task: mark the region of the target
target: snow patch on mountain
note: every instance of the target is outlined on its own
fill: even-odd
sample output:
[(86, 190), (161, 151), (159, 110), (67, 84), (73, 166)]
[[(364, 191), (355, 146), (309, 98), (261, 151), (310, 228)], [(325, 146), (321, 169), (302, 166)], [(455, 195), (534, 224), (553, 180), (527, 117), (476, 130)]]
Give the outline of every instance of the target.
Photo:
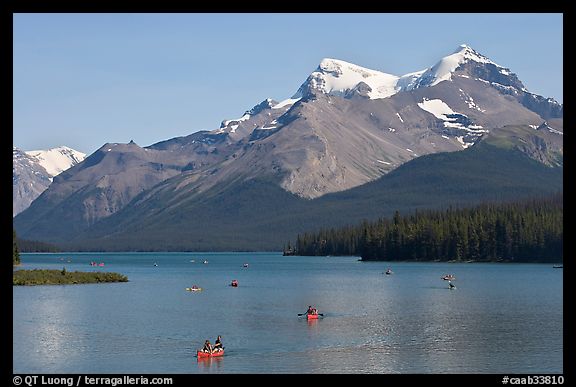
[(420, 108), (432, 114), (437, 118), (443, 121), (443, 126), (448, 129), (454, 129), (458, 131), (454, 134), (464, 134), (461, 136), (454, 136), (462, 145), (465, 148), (474, 143), (476, 139), (480, 137), (484, 133), (489, 132), (480, 125), (477, 125), (472, 122), (467, 115), (453, 111), (444, 101), (437, 99), (429, 100), (424, 98), (422, 102), (417, 104)]
[(349, 91), (354, 89), (363, 82), (367, 86), (371, 89), (367, 93), (370, 99), (375, 99), (386, 98), (397, 93), (396, 86), (400, 77), (374, 70), (369, 69), (337, 59), (325, 58), (292, 98), (296, 99), (305, 95), (308, 88), (320, 91), (326, 94), (344, 97)]
[(461, 94), (464, 98), (465, 103), (467, 104), (470, 109), (474, 109), (484, 113), (487, 111), (481, 108), (475, 103), (473, 98), (468, 94), (461, 89), (459, 89), (459, 90)]
[(273, 109), (278, 109), (283, 108), (283, 107), (292, 105), (297, 102), (302, 98), (300, 97), (296, 98), (289, 98), (284, 100), (273, 106), (270, 107)]
[(439, 119), (447, 121), (448, 119), (447, 115), (455, 113), (449, 106), (440, 99), (436, 99), (432, 100), (424, 99), (422, 103), (418, 103), (418, 106), (422, 109), (432, 114)]
[(240, 122), (248, 120), (251, 116), (247, 111), (241, 118), (229, 120), (224, 120), (221, 124), (221, 129), (227, 127), (232, 123), (237, 126)]
[(463, 43), (454, 53), (443, 58), (432, 67), (423, 71), (421, 76), (416, 80), (405, 90), (409, 90), (422, 87), (428, 87), (436, 85), (444, 81), (448, 81), (452, 79), (452, 74), (461, 66), (471, 61), (482, 64), (490, 64), (496, 66), (502, 75), (508, 75), (512, 74), (509, 70), (499, 65), (488, 58), (480, 54), (470, 47)]
[(75, 150), (65, 146), (58, 147), (45, 150), (41, 150), (25, 151), (26, 154), (31, 157), (51, 175), (51, 177), (55, 176), (74, 165), (82, 161), (86, 156), (86, 154)]

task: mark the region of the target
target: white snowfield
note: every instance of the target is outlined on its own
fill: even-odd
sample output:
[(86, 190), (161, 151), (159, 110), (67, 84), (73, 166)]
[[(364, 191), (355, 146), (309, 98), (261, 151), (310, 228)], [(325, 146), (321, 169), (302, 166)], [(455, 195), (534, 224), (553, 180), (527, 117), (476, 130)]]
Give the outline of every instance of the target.
[[(456, 117), (448, 117), (448, 115), (457, 115), (467, 117), (465, 114), (459, 113), (453, 110), (443, 101), (439, 99), (427, 100), (429, 99), (423, 99), (422, 103), (418, 103), (418, 106), (422, 109), (432, 114), (437, 118), (443, 121), (444, 127), (449, 128), (461, 129), (466, 131), (473, 136), (477, 136), (489, 132), (480, 125), (476, 125), (474, 124), (465, 126), (460, 123)], [(456, 138), (462, 145), (465, 148), (473, 144), (473, 142), (466, 142), (463, 140), (463, 136), (457, 136)], [(442, 137), (447, 139), (449, 138), (443, 135)]]
[(270, 108), (275, 109), (279, 109), (286, 106), (292, 105), (301, 99), (299, 98), (290, 98), (285, 100), (284, 100), (275, 105)]
[(451, 80), (452, 73), (461, 65), (471, 60), (480, 63), (489, 63), (501, 68), (502, 70), (506, 71), (506, 69), (487, 58), (479, 54), (470, 47), (464, 44), (462, 44), (454, 53), (443, 58), (431, 68), (423, 73), (423, 77), (429, 76), (432, 80), (429, 86), (433, 86), (443, 81)]
[(348, 91), (353, 89), (362, 82), (368, 85), (371, 90), (368, 94), (371, 99), (385, 98), (397, 93), (396, 87), (399, 77), (397, 76), (374, 70), (369, 69), (337, 59), (325, 58), (321, 62), (317, 70), (312, 73), (308, 81), (313, 89), (317, 89), (327, 94), (342, 96)]
[(318, 67), (308, 78), (298, 91), (292, 98), (284, 101), (273, 108), (278, 108), (287, 104), (296, 102), (302, 95), (302, 90), (306, 90), (306, 84), (311, 88), (330, 95), (343, 96), (348, 92), (358, 87), (361, 82), (369, 86), (371, 90), (366, 93), (370, 99), (378, 99), (387, 98), (399, 92), (412, 90), (415, 88), (433, 86), (443, 81), (451, 80), (453, 72), (461, 65), (471, 61), (482, 63), (489, 63), (499, 67), (502, 74), (510, 74), (509, 70), (498, 65), (494, 62), (478, 53), (464, 43), (453, 53), (443, 58), (432, 67), (400, 76), (366, 68), (341, 60), (329, 58), (323, 59)]
[(37, 160), (40, 165), (53, 177), (74, 165), (82, 161), (87, 156), (85, 154), (65, 146), (58, 147), (45, 150), (40, 150), (26, 151), (25, 153)]
[(456, 114), (446, 103), (439, 99), (435, 99), (431, 100), (424, 99), (423, 102), (417, 104), (422, 109), (434, 115), (435, 117), (445, 121), (452, 120), (446, 116), (449, 114)]

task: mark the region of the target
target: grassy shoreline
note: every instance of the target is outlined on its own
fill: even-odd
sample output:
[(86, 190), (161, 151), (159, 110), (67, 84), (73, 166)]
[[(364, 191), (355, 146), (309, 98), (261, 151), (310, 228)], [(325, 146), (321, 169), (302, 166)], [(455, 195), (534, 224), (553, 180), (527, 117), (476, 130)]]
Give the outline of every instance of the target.
[(79, 271), (69, 272), (64, 269), (58, 270), (32, 269), (34, 270), (17, 270), (13, 272), (13, 286), (30, 285), (55, 285), (78, 284), (100, 283), (123, 282), (128, 282), (128, 278), (124, 275), (118, 273), (108, 272), (81, 272)]

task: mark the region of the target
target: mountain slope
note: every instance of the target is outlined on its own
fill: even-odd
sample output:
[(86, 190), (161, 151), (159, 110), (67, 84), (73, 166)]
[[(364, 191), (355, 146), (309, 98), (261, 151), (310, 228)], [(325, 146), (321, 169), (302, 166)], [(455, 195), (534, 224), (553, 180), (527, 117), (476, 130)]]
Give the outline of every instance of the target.
[[(257, 179), (244, 180), (238, 179), (215, 186), (203, 194), (180, 199), (171, 205), (158, 207), (156, 202), (169, 203), (172, 192), (165, 187), (157, 191), (153, 200), (136, 200), (113, 216), (100, 222), (84, 234), (70, 241), (72, 248), (101, 249), (160, 250), (279, 250), (287, 240), (293, 240), (298, 233), (329, 227), (358, 223), (365, 219), (374, 219), (380, 216), (390, 216), (398, 209), (404, 214), (417, 208), (437, 208), (452, 205), (462, 207), (488, 200), (508, 200), (556, 192), (563, 187), (563, 168), (548, 166), (534, 159), (522, 149), (522, 141), (518, 141), (518, 146), (510, 146), (488, 136), (483, 141), (461, 152), (439, 153), (421, 157), (406, 163), (392, 172), (370, 183), (346, 191), (330, 194), (314, 200), (305, 200), (283, 190), (272, 181)], [(526, 126), (502, 128), (528, 138), (534, 135), (535, 129)], [(549, 134), (544, 132), (536, 134), (536, 139), (524, 141), (536, 144)], [(554, 143), (546, 142), (549, 149), (555, 149)]]
[(61, 147), (53, 148), (47, 150), (23, 151), (13, 146), (13, 217), (27, 208), (32, 202), (52, 183), (53, 177), (81, 161), (87, 156), (83, 153), (61, 145)]

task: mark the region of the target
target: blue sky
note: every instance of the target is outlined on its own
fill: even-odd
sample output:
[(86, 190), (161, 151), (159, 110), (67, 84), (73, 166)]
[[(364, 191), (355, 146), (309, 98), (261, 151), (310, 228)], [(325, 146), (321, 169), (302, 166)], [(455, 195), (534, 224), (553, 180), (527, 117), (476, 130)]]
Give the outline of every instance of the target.
[(65, 145), (89, 154), (107, 142), (135, 142), (142, 146), (198, 131), (217, 129), (223, 119), (240, 118), (245, 111), (268, 97), (279, 101), (290, 97), (324, 57), (340, 59), (383, 72), (400, 75), (429, 67), (464, 43), (517, 74), (529, 91), (563, 102), (563, 14), (455, 14), (359, 14), (246, 13), (238, 14), (56, 14), (13, 14), (13, 144), (27, 151)]

